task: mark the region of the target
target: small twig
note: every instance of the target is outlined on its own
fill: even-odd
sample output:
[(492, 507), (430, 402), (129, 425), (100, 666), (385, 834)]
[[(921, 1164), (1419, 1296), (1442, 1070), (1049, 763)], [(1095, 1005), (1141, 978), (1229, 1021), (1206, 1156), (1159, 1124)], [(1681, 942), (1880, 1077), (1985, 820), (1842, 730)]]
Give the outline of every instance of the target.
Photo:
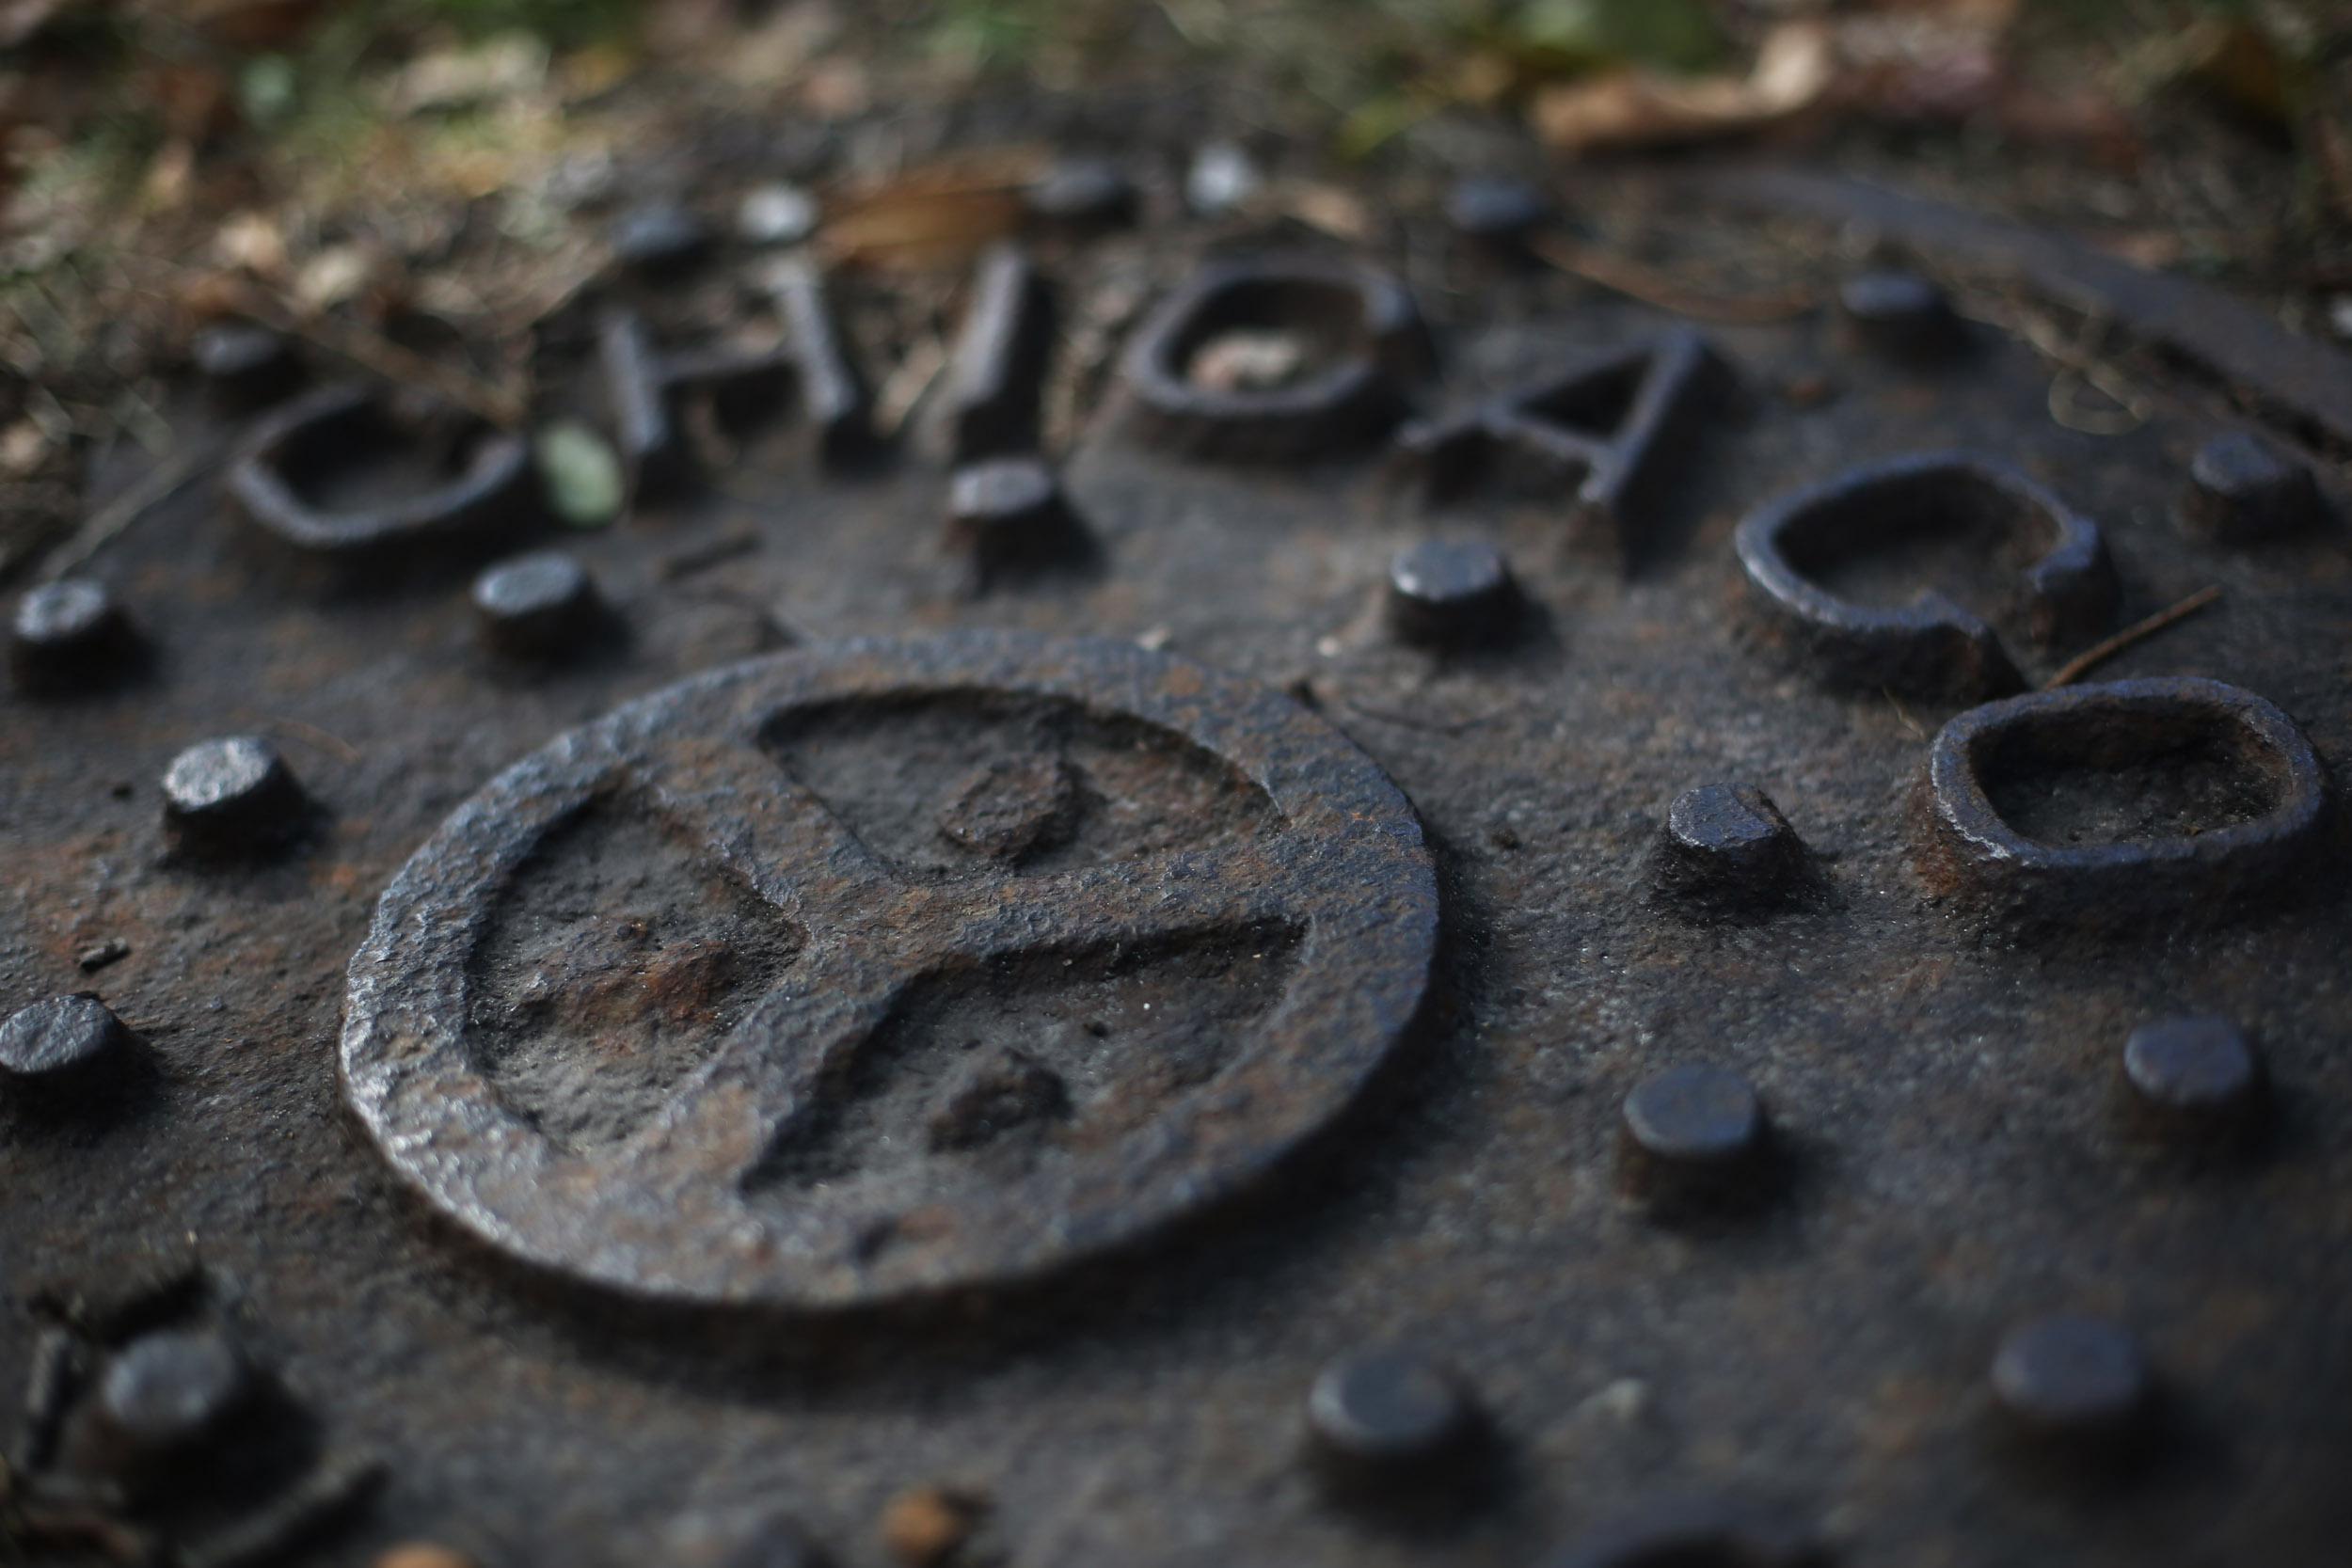
[(1540, 233), (1529, 240), (1530, 248), (1541, 259), (1563, 271), (1663, 309), (1700, 320), (1732, 324), (1759, 324), (1788, 319), (1812, 309), (1816, 302), (1810, 291), (1794, 288), (1741, 296), (1711, 295), (1695, 291), (1625, 256), (1587, 246), (1556, 233)]
[(1916, 739), (1924, 740), (1928, 738), (1927, 732), (1908, 711), (1889, 687), (1883, 687), (1882, 690), (1903, 727)]
[(415, 353), (362, 325), (329, 314), (308, 315), (296, 309), (275, 291), (255, 287), (242, 291), (246, 312), (388, 380), (421, 388), (504, 430), (517, 428), (528, 420), (527, 398), (517, 392)]
[(2066, 663), (2044, 682), (2043, 689), (2052, 689), (2070, 684), (2113, 656), (2200, 610), (2218, 599), (2222, 592), (2220, 585), (2213, 585), (2191, 594), (2089, 648)]
[(1397, 726), (1450, 736), (1455, 736), (1502, 717), (1505, 710), (1501, 708), (1485, 714), (1452, 721), (1432, 721), (1372, 706), (1349, 697), (1342, 697), (1343, 705), (1354, 713)]
[(55, 581), (84, 562), (149, 511), (212, 467), (221, 453), (217, 444), (183, 450), (157, 464), (136, 482), (89, 517), (68, 544), (54, 556), (42, 573), (44, 580)]
[(328, 731), (299, 720), (273, 716), (265, 720), (266, 724), (331, 753), (347, 763), (358, 763), (363, 756), (359, 749)]
[[(2063, 427), (2099, 436), (2126, 435), (2146, 423), (2154, 412), (2148, 399), (2118, 368), (2083, 344), (2069, 342), (2055, 322), (2040, 311), (2021, 307), (2007, 312), (1979, 317), (2023, 339), (2059, 369), (2049, 388), (2048, 406), (2053, 420)], [(2081, 408), (2076, 398), (2085, 384), (2115, 402), (2120, 412), (2112, 415)], [(2106, 324), (2096, 318), (2086, 324), (2085, 341), (2105, 335)]]
[(948, 366), (949, 356), (946, 343), (935, 334), (915, 344), (885, 380), (875, 400), (873, 414), (875, 431), (882, 439), (894, 439), (921, 406)]

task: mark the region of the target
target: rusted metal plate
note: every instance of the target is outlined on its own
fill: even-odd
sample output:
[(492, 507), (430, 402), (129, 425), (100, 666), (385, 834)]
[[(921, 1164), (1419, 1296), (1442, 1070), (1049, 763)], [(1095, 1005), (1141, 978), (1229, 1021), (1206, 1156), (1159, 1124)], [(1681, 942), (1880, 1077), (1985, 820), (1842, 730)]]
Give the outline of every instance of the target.
[[(17, 620), (0, 775), (8, 859), (0, 1003), (37, 1009), (0, 1034), (0, 1370), (33, 1389), (6, 1521), (44, 1552), (363, 1562), (398, 1539), (444, 1539), (487, 1562), (803, 1560), (1347, 1564), (2336, 1561), (2352, 1457), (2352, 1085), (2341, 777), (2352, 750), (2344, 475), (2188, 380), (2148, 379), (2106, 436), (2070, 427), (2036, 352), (1905, 284), (1782, 321), (1705, 328), (1415, 240), (1392, 254), (1218, 253), (1183, 225), (991, 260), (939, 404), (875, 421), (830, 293), (809, 273), (741, 280), (776, 336), (721, 341), (700, 305), (619, 285), (549, 337), (550, 406), (654, 430), (664, 481), (603, 532), (508, 509), (500, 529), (562, 554), (477, 580), (491, 550), (414, 498), (504, 451), (383, 432), (367, 467), (260, 461), (315, 525), (275, 529), (209, 481), (160, 503)], [(1113, 288), (1147, 305), (1099, 399), (1039, 361), (1043, 322), (1103, 338), (1078, 299)], [(327, 547), (373, 517), (365, 562)]]
[[(1340, 734), (1290, 702), (1132, 643), (964, 635), (779, 656), (672, 688), (535, 752), (465, 805), (393, 880), (351, 973), (342, 1054), (349, 1100), (391, 1162), (440, 1208), (499, 1247), (581, 1285), (688, 1303), (834, 1307), (1025, 1279), (1089, 1253), (1125, 1246), (1248, 1185), (1351, 1104), (1420, 1006), (1436, 944), (1437, 890), (1419, 826), (1400, 793)], [(685, 862), (665, 899), (662, 860)]]

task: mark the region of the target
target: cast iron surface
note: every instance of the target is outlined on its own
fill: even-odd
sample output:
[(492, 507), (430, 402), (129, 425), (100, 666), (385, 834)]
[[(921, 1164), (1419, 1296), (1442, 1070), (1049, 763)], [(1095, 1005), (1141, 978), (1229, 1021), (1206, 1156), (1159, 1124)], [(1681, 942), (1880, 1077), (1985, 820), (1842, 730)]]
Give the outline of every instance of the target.
[[(669, 689), (533, 754), (465, 805), (393, 880), (351, 973), (342, 1058), (352, 1102), (394, 1165), (473, 1231), (565, 1277), (687, 1301), (832, 1307), (1037, 1274), (1226, 1197), (1347, 1106), (1416, 1012), (1436, 942), (1436, 888), (1419, 826), (1397, 790), (1342, 736), (1295, 704), (1132, 643), (964, 635), (773, 657)], [(607, 813), (649, 815), (673, 832), (647, 858), (711, 861), (747, 908), (727, 929), (653, 950), (642, 993), (583, 1018), (574, 1000), (667, 935), (612, 886), (624, 828), (581, 818), (615, 797)], [(922, 766), (946, 744), (992, 757), (1041, 753), (1084, 776), (1082, 807), (984, 766), (970, 783)], [(953, 832), (977, 789), (1007, 834), (962, 834), (977, 854), (940, 856), (923, 840), (934, 816)], [(723, 992), (763, 956), (777, 974), (720, 1037)], [(650, 1017), (709, 1055), (662, 1069), (641, 1024)], [(522, 964), (501, 964), (507, 940), (530, 950)]]
[[(68, 1109), (9, 1090), (0, 1117), (0, 1370), (31, 1375), (45, 1291), (100, 1293), (193, 1255), (233, 1286), (248, 1352), (382, 1489), (314, 1559), (345, 1563), (421, 1534), (501, 1563), (643, 1561), (688, 1510), (786, 1509), (849, 1568), (889, 1561), (875, 1519), (901, 1487), (942, 1481), (988, 1497), (991, 1535), (1020, 1564), (1633, 1562), (1671, 1542), (1729, 1563), (2331, 1563), (2352, 1521), (2352, 1077), (2340, 781), (2352, 751), (2352, 584), (2337, 480), (2325, 527), (2245, 547), (2199, 541), (2173, 515), (2198, 446), (2233, 422), (2191, 388), (2153, 388), (2154, 419), (2117, 437), (2059, 428), (2032, 352), (1977, 325), (1950, 361), (1911, 368), (1851, 352), (1824, 313), (1703, 334), (1743, 391), (1691, 430), (1629, 551), (1570, 536), (1573, 488), (1468, 484), (1432, 512), (1380, 450), (1243, 467), (1152, 444), (1115, 388), (1058, 462), (1090, 554), (981, 592), (943, 549), (948, 476), (910, 457), (850, 475), (767, 448), (607, 531), (573, 536), (612, 623), (566, 658), (522, 666), (481, 647), (466, 586), (480, 562), (425, 550), (357, 580), (265, 545), (211, 485), (187, 489), (88, 562), (152, 656), (100, 689), (8, 697), (0, 736), (0, 1003), (97, 990), (146, 1065), (113, 1100)], [(1758, 619), (1731, 539), (1742, 515), (1856, 465), (1960, 448), (1994, 454), (2096, 525), (2115, 567), (2119, 626), (2213, 584), (2220, 602), (2118, 655), (2090, 678), (2194, 677), (2258, 695), (2309, 743), (2325, 800), (2250, 900), (2141, 899), (2130, 847), (2265, 831), (2293, 792), (2219, 710), (2122, 758), (2046, 747), (1985, 785), (2001, 821), (2093, 852), (2106, 916), (2017, 927), (1945, 891), (1915, 807), (1957, 704), (1836, 683)], [(1306, 1395), (1331, 1356), (1383, 1345), (1440, 1362), (1482, 1415), (1491, 1472), (1456, 1514), (1401, 1522), (1329, 1495), (1306, 1459)], [(1524, 277), (1417, 293), (1442, 352), (1415, 412), (1438, 421), (1684, 324)], [(2158, 1390), (2133, 1465), (2085, 1472), (2011, 1439), (1989, 1376), (2006, 1333), (2069, 1313), (2126, 1329)], [(1619, 1112), (1636, 1084), (1687, 1063), (1736, 1072), (1761, 1104), (1770, 1201), (1668, 1219), (1622, 1180)], [(2124, 1102), (2123, 1045), (2143, 1023), (2223, 1017), (2260, 1053), (2269, 1101), (2261, 1134), (2225, 1155), (2152, 1141)], [(1714, 783), (1761, 790), (1805, 847), (1804, 896), (1715, 911), (1652, 895), (1671, 802)], [(159, 781), (183, 748), (243, 734), (270, 738), (304, 788), (300, 838), (222, 862), (167, 854)], [(1898, 608), (1931, 587), (1990, 626), (2032, 686), (2090, 639), (2039, 642), (2015, 610), (2014, 564), (1962, 533), (1910, 532), (1812, 568), (1838, 602)], [(1483, 539), (1503, 552), (1525, 606), (1509, 641), (1432, 653), (1396, 641), (1384, 608), (1391, 559), (1428, 536)], [(807, 1262), (734, 1263), (723, 1213), (823, 1240)], [(737, 1061), (756, 1088), (722, 1133), (660, 1144)], [(1133, 1215), (1074, 1233), (1089, 1127)], [(1246, 1087), (1257, 1108), (1184, 1153), (1152, 1154), (1180, 1119)], [(802, 1053), (853, 1039), (889, 1072), (824, 1076)], [(848, 1110), (803, 1140), (773, 1136), (803, 1092)], [(486, 1155), (478, 1083), (531, 1137)], [(819, 976), (840, 1028), (784, 1027)]]

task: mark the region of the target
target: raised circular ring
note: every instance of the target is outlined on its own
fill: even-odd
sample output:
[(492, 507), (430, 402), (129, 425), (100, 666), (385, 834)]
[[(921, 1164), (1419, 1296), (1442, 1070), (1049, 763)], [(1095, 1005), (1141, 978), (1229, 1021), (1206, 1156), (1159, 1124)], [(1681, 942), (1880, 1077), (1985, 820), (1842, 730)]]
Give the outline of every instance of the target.
[[(674, 686), (564, 736), (507, 771), (454, 813), (390, 883), (351, 968), (341, 1056), (347, 1099), (391, 1164), (446, 1215), (504, 1253), (577, 1281), (670, 1303), (831, 1308), (1032, 1277), (1088, 1254), (1131, 1243), (1260, 1179), (1351, 1102), (1417, 1012), (1435, 949), (1437, 904), (1432, 859), (1406, 798), (1345, 736), (1285, 698), (1184, 660), (1119, 642), (968, 632), (915, 642), (863, 641), (753, 661)], [(799, 1136), (918, 981), (1007, 959), (1141, 949), (1173, 932), (1290, 930), (1287, 977), (1213, 1074), (1148, 1101), (1140, 1117), (1010, 1174), (984, 1171), (930, 1186), (915, 1211), (898, 1189), (828, 1180), (777, 1193), (756, 1183), (781, 1140)], [(635, 792), (686, 841), (806, 935), (773, 987), (627, 1141), (586, 1150), (564, 1147), (503, 1101), (469, 1045), (473, 961), (492, 908), (546, 835), (590, 806)], [(1205, 847), (1170, 848), (1025, 877), (983, 868), (963, 880), (901, 878), (764, 748), (780, 728), (814, 715), (882, 711), (946, 699), (986, 705), (1035, 702), (1158, 734), (1211, 762), (1263, 808), (1263, 829)]]

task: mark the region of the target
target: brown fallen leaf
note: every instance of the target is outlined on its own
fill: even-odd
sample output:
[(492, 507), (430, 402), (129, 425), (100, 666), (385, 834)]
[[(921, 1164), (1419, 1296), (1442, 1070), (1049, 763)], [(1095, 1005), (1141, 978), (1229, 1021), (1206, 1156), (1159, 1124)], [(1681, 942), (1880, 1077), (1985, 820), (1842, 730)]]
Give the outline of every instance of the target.
[(1334, 185), (1314, 182), (1284, 182), (1276, 192), (1276, 205), (1308, 226), (1343, 241), (1360, 243), (1369, 238), (1373, 225), (1368, 209), (1359, 198)]
[(248, 209), (230, 214), (215, 232), (213, 246), (215, 260), (224, 267), (240, 268), (264, 277), (281, 277), (287, 271), (287, 251), (283, 234), (276, 219), (259, 209)]
[(2185, 74), (2187, 80), (2209, 92), (2232, 109), (2282, 137), (2291, 133), (2294, 119), (2291, 71), (2267, 34), (2249, 21), (2214, 19), (2198, 23), (2191, 31), (2190, 57)]
[(1023, 193), (1043, 165), (1040, 155), (1024, 152), (977, 163), (931, 166), (907, 172), (874, 193), (842, 202), (818, 231), (819, 245), (835, 261), (917, 271), (968, 265), (989, 245), (1016, 231), (1024, 214)]
[(1571, 154), (1599, 150), (1693, 142), (1755, 131), (1790, 117), (1820, 100), (1836, 77), (1836, 57), (1833, 32), (1819, 21), (1802, 20), (1779, 24), (1767, 34), (1748, 74), (1677, 78), (1637, 70), (1549, 87), (1535, 96), (1530, 114), (1539, 137), (1553, 150)]

